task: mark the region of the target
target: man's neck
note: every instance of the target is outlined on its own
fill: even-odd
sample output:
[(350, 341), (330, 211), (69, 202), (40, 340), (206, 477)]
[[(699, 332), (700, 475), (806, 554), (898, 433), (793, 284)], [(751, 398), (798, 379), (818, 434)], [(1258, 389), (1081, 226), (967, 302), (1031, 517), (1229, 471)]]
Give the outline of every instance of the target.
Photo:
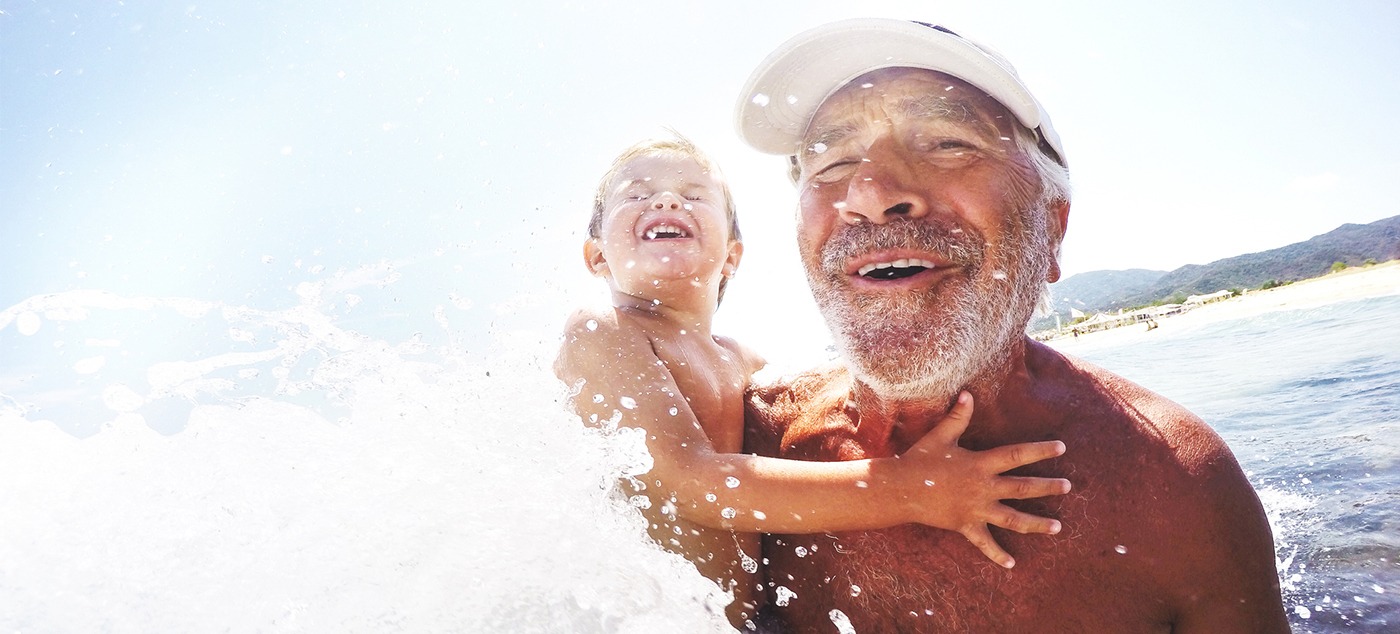
[[(885, 397), (857, 379), (852, 394), (852, 407), (858, 414), (860, 435), (868, 442), (883, 445), (887, 443), (892, 452), (901, 453), (925, 435), (951, 408), (958, 393), (931, 395), (927, 398)], [(964, 389), (972, 394), (974, 399), (973, 419), (966, 436), (989, 438), (1018, 437), (1017, 429), (1023, 422), (1006, 412), (1004, 395), (1026, 390), (1030, 379), (1026, 362), (1026, 339), (1020, 338), (1013, 342), (997, 363), (992, 364), (968, 381)]]

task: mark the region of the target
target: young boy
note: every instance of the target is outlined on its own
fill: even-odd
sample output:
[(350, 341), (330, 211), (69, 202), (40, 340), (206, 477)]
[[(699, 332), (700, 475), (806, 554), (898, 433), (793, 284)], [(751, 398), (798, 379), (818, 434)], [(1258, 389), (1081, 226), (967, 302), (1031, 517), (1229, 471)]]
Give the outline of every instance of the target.
[(871, 529), (913, 522), (961, 532), (988, 557), (1009, 569), (1015, 562), (992, 540), (987, 523), (1026, 533), (1058, 533), (1059, 522), (1012, 510), (998, 500), (1064, 494), (1070, 489), (1065, 479), (998, 477), (1001, 472), (1062, 454), (1062, 442), (1041, 442), (970, 453), (956, 445), (972, 414), (971, 396), (963, 393), (950, 413), (923, 441), (898, 458), (820, 463), (742, 455), (744, 427), (743, 395), (751, 374), (765, 364), (760, 357), (730, 339), (711, 334), (711, 322), (729, 278), (738, 267), (743, 250), (730, 193), (716, 167), (687, 139), (642, 142), (621, 153), (599, 185), (584, 251), (587, 267), (610, 285), (613, 307), (604, 311), (580, 311), (571, 317), (555, 370), (562, 380), (578, 389), (572, 405), (585, 422), (643, 428), (654, 466), (633, 485), (650, 503), (642, 505), (651, 536), (663, 546), (692, 560), (701, 573), (735, 595), (727, 614), (736, 628), (748, 629), (762, 597), (759, 532), (806, 533)]

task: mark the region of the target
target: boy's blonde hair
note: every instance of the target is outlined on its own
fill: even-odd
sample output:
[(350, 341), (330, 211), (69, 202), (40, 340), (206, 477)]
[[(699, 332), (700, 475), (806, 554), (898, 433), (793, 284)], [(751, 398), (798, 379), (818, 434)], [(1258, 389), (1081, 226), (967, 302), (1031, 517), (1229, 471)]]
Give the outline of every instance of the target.
[[(592, 215), (587, 232), (590, 238), (601, 238), (601, 227), (606, 210), (606, 201), (612, 185), (621, 170), (632, 160), (642, 156), (655, 155), (686, 158), (693, 161), (713, 176), (720, 187), (726, 216), (729, 222), (729, 238), (736, 241), (742, 240), (733, 199), (727, 183), (717, 165), (689, 139), (671, 129), (672, 139), (648, 139), (637, 143), (626, 149), (613, 160), (608, 170), (600, 180), (595, 195)], [(729, 278), (723, 277), (719, 283), (718, 296), (721, 301)]]

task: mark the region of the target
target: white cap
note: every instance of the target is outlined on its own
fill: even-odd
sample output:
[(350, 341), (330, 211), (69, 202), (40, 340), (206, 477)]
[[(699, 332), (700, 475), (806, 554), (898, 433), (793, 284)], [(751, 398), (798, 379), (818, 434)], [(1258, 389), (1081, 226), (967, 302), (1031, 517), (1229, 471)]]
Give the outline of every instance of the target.
[(921, 68), (945, 73), (981, 89), (1008, 109), (1025, 127), (1038, 133), (1043, 150), (1059, 163), (1066, 164), (1064, 150), (1047, 114), (1019, 78), (1010, 63), (996, 52), (940, 27), (918, 22), (877, 18), (863, 18), (833, 22), (799, 34), (771, 53), (750, 76), (736, 106), (737, 132), (746, 143), (765, 154), (797, 155), (801, 138), (820, 104), (848, 82), (875, 69), (899, 67)]

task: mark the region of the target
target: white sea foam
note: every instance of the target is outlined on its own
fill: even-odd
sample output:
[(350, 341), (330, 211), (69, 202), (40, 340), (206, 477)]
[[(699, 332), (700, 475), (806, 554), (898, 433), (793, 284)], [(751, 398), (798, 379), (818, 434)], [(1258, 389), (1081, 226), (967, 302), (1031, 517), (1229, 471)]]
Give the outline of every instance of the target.
[[(427, 350), (422, 341), (394, 344), (344, 330), (310, 306), (271, 312), (174, 299), (124, 298), (80, 291), (30, 300), (0, 314), (0, 338), (58, 330), (4, 331), (17, 315), (39, 313), (101, 330), (115, 312), (135, 311), (144, 318), (169, 307), (211, 333), (255, 332), (223, 347), (247, 351), (197, 354), (188, 348), (122, 368), (114, 350), (107, 365), (72, 390), (97, 394), (88, 409), (57, 409), (54, 395), (13, 377), (0, 377), (0, 547), (0, 622), (6, 629), (44, 631), (262, 631), (383, 631), (639, 632), (724, 630), (722, 595), (687, 563), (647, 542), (640, 517), (611, 491), (617, 475), (647, 468), (639, 435), (587, 430), (561, 406), (564, 389), (548, 372), (548, 346), (503, 345), (509, 351), (476, 358), (456, 350)], [(99, 417), (96, 433), (81, 439), (45, 418), (53, 414)], [(124, 347), (139, 350), (166, 333), (122, 333)]]

